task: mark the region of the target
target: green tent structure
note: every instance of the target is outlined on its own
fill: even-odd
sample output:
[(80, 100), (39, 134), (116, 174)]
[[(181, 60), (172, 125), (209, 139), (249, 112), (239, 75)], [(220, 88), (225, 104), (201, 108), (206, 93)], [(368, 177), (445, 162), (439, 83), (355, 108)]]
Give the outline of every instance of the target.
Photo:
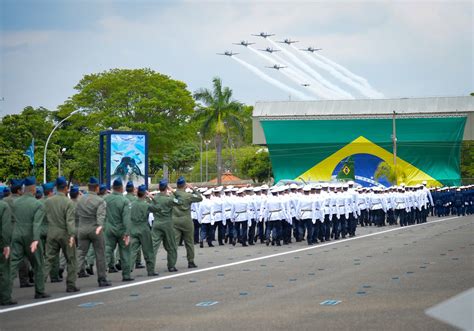
[(460, 185), (461, 181), (460, 172), (460, 149), (463, 140), (474, 140), (474, 96), (458, 97), (344, 100), (257, 102), (253, 112), (253, 143), (268, 146), (275, 179), (302, 179), (312, 181), (344, 180), (350, 177), (363, 186), (384, 185), (388, 187), (391, 183), (374, 180), (374, 172), (380, 162), (396, 163), (406, 175), (406, 185), (413, 185), (426, 181), (432, 186)]

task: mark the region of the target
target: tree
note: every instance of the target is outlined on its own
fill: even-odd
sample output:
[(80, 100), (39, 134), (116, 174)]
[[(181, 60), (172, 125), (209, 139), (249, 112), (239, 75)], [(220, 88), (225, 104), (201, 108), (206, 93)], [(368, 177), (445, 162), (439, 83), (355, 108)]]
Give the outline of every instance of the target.
[(150, 173), (155, 173), (161, 169), (165, 155), (169, 157), (176, 148), (184, 141), (195, 139), (195, 124), (191, 120), (195, 104), (191, 94), (186, 88), (186, 84), (149, 69), (113, 69), (100, 73), (85, 75), (75, 87), (77, 92), (59, 107), (59, 111), (56, 115), (58, 120), (64, 118), (73, 111), (79, 109), (80, 113), (75, 115), (60, 128), (56, 134), (61, 145), (68, 148), (65, 156), (64, 171), (75, 169), (77, 178), (82, 181), (87, 179), (88, 174), (98, 174), (98, 155), (99, 131), (126, 127), (132, 130), (148, 131), (149, 137)]
[(171, 154), (170, 159), (170, 165), (172, 169), (180, 173), (182, 173), (189, 169), (193, 164), (193, 163), (197, 161), (199, 157), (199, 153), (198, 149), (194, 144), (188, 143), (184, 143), (184, 144), (175, 149)]
[(212, 79), (213, 85), (213, 90), (202, 88), (198, 90), (194, 93), (194, 97), (197, 101), (201, 101), (204, 106), (201, 106), (197, 109), (195, 119), (202, 122), (200, 130), (204, 137), (214, 136), (216, 145), (217, 165), (217, 184), (221, 186), (222, 178), (222, 154), (223, 136), (227, 131), (227, 127), (233, 127), (243, 133), (243, 128), (240, 121), (242, 117), (242, 105), (239, 101), (232, 100), (232, 90), (227, 87), (222, 88), (222, 83), (220, 78), (216, 77)]
[(469, 184), (474, 183), (474, 141), (463, 141), (461, 148), (461, 176), (464, 184)]
[(254, 154), (249, 156), (242, 160), (241, 167), (241, 171), (243, 175), (250, 178), (255, 182), (260, 183), (268, 181), (273, 176), (269, 153), (260, 149)]
[[(46, 139), (53, 127), (53, 119), (52, 112), (47, 109), (41, 107), (35, 108), (28, 106), (19, 114), (6, 115), (1, 119), (0, 126), (0, 131), (2, 134), (0, 137), (0, 181), (5, 181), (11, 178), (19, 178), (33, 174), (33, 170), (28, 159), (24, 154), (26, 149), (30, 144), (33, 137), (35, 140), (35, 175), (39, 177), (43, 174), (43, 156), (44, 146)], [(48, 151), (48, 160), (58, 160), (50, 148), (58, 148), (55, 139), (51, 139)]]
[(393, 165), (393, 164), (383, 161), (384, 162), (380, 162), (374, 174), (374, 178), (377, 180), (384, 178), (390, 183), (397, 186), (398, 182), (405, 181), (407, 177), (405, 172), (399, 167)]

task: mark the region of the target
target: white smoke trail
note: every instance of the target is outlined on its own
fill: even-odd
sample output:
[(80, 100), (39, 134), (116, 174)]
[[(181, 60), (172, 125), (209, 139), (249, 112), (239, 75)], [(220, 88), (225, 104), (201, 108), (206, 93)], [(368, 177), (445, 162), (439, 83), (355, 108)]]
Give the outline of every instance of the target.
[[(303, 72), (299, 71), (300, 75), (293, 70), (292, 74), (299, 78), (299, 81), (295, 81), (294, 79), (290, 78), (294, 81), (299, 85), (304, 82), (310, 81), (316, 86), (308, 89), (310, 91), (317, 96), (327, 99), (330, 98), (336, 98), (341, 96), (332, 91), (327, 89)], [(246, 47), (259, 56), (267, 61), (272, 65), (275, 63), (274, 59), (268, 55), (249, 46), (250, 47)], [(287, 66), (291, 66), (291, 65), (279, 57), (277, 56), (274, 58), (279, 58), (280, 64)], [(281, 69), (287, 71), (287, 68)], [(292, 69), (297, 69), (296, 67)]]
[(298, 66), (316, 79), (322, 84), (326, 86), (327, 88), (337, 92), (346, 98), (350, 99), (354, 99), (352, 95), (346, 91), (333, 84), (325, 79), (317, 72), (293, 54), (284, 48), (279, 45), (269, 38), (266, 39), (275, 47), (279, 49), (294, 62)]
[(332, 66), (321, 61), (304, 52), (298, 53), (300, 52), (295, 46), (291, 45), (291, 46), (298, 54), (302, 54), (305, 58), (313, 63), (320, 68), (324, 69), (337, 79), (349, 85), (358, 91), (365, 96), (371, 98), (375, 98), (379, 97), (379, 93), (370, 89), (351, 79), (337, 70)]
[(260, 70), (254, 66), (250, 64), (245, 61), (233, 56), (230, 57), (247, 68), (258, 76), (262, 79), (275, 86), (287, 92), (288, 92), (302, 100), (306, 100), (311, 99), (310, 97), (303, 93), (283, 83), (267, 75)]
[(283, 69), (283, 71), (287, 72), (298, 78), (297, 84), (301, 85), (303, 83), (310, 83), (310, 86), (307, 87), (307, 89), (314, 91), (317, 95), (327, 99), (332, 99), (344, 97), (339, 93), (325, 87), (318, 81), (301, 70), (297, 67), (292, 65), (281, 57), (276, 54), (272, 55), (282, 64), (288, 67)]
[(350, 71), (346, 68), (339, 64), (327, 58), (322, 55), (317, 53), (313, 53), (317, 58), (321, 60), (335, 68), (348, 77), (353, 80), (356, 81), (369, 90), (373, 93), (374, 97), (382, 98), (385, 96), (384, 95), (376, 90), (370, 85), (366, 79), (355, 74)]

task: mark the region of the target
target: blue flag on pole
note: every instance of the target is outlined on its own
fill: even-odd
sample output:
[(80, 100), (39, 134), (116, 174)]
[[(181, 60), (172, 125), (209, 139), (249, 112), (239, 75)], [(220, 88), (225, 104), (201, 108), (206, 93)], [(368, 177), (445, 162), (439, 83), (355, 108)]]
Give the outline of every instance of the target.
[(32, 141), (30, 145), (26, 150), (24, 154), (30, 159), (30, 164), (34, 166), (35, 162), (34, 155), (34, 138), (32, 138)]

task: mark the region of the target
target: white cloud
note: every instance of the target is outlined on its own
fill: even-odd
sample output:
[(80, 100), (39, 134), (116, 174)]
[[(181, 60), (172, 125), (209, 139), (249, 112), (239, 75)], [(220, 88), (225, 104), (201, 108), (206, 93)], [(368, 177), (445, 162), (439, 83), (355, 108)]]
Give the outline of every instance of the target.
[[(73, 87), (84, 74), (116, 67), (127, 68), (149, 67), (186, 82), (192, 90), (204, 86), (209, 86), (212, 76), (219, 75), (233, 88), (237, 98), (250, 103), (258, 99), (280, 99), (288, 97), (241, 68), (234, 62), (214, 54), (229, 49), (240, 52), (242, 58), (257, 65), (264, 65), (246, 49), (230, 44), (243, 39), (257, 41), (259, 47), (268, 45), (263, 39), (249, 36), (260, 31), (277, 33), (277, 38), (289, 37), (302, 41), (297, 45), (322, 47), (324, 54), (366, 78), (386, 95), (404, 95), (406, 85), (413, 89), (410, 95), (443, 94), (443, 86), (429, 81), (437, 77), (431, 71), (438, 70), (437, 75), (446, 82), (446, 90), (459, 94), (473, 88), (471, 75), (472, 69), (472, 5), (468, 3), (437, 2), (433, 3), (382, 2), (362, 3), (344, 2), (302, 3), (304, 2), (262, 2), (212, 3), (192, 2), (161, 6), (131, 15), (121, 15), (110, 6), (107, 16), (103, 16), (96, 24), (84, 26), (79, 30), (44, 30), (3, 32), (0, 44), (2, 63), (2, 94), (5, 98), (4, 107), (9, 112), (16, 112), (26, 105), (44, 105), (52, 109), (74, 93)], [(427, 86), (416, 89), (416, 81), (422, 73)], [(269, 71), (273, 77), (283, 79), (277, 72)], [(407, 71), (405, 78), (393, 74)], [(457, 74), (463, 65), (466, 73)], [(393, 77), (399, 80), (393, 83)]]

